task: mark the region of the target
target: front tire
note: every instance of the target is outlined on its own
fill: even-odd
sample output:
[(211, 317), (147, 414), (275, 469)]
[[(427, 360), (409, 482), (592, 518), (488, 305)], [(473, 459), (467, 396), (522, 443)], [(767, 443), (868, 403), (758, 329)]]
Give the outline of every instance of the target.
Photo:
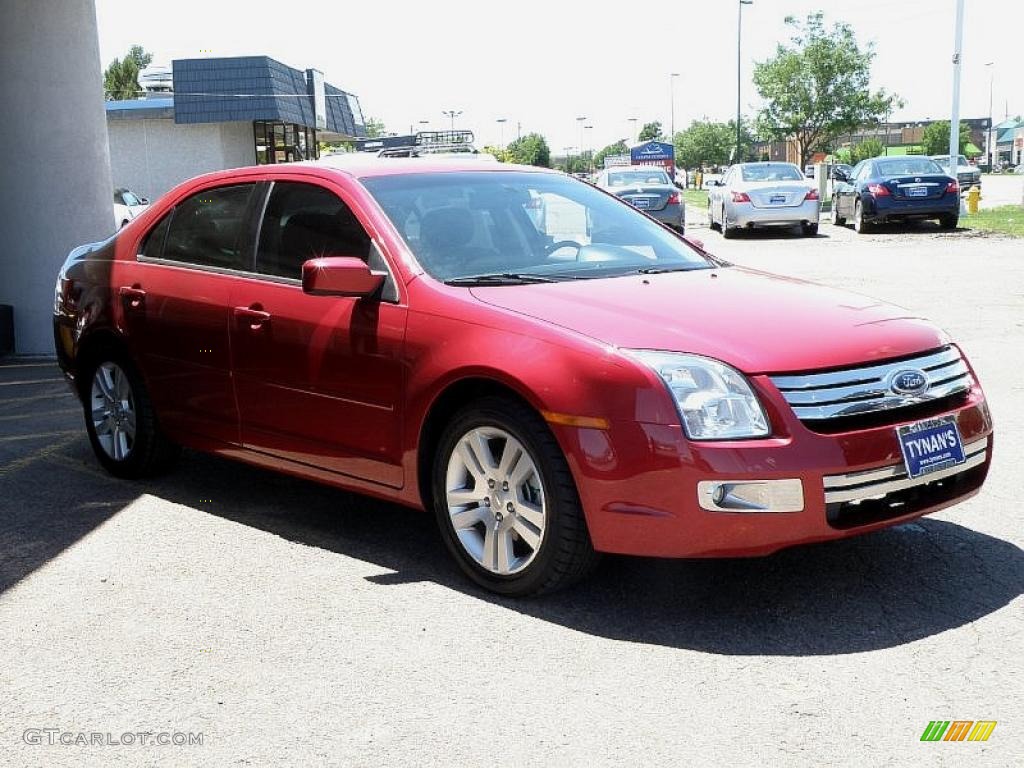
[(83, 397), (85, 421), (90, 442), (98, 460), (108, 472), (118, 477), (134, 479), (155, 475), (167, 468), (177, 457), (180, 449), (166, 438), (160, 429), (156, 415), (140, 373), (127, 357), (114, 351), (96, 357), (84, 370)]
[(533, 409), (513, 400), (488, 396), (466, 406), (455, 415), (443, 433), (435, 457), (432, 475), (434, 510), (444, 543), (465, 573), (478, 584), (491, 591), (508, 596), (522, 596), (553, 591), (577, 581), (591, 571), (599, 558), (592, 547), (579, 497), (569, 467), (548, 426)]

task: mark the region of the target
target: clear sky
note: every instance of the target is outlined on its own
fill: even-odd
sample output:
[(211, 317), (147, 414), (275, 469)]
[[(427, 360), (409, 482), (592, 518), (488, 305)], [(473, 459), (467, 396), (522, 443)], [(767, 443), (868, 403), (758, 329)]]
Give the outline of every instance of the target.
[[(504, 117), (503, 141), (515, 138), (517, 128), (544, 133), (554, 154), (581, 145), (580, 116), (586, 116), (583, 144), (598, 148), (619, 138), (632, 138), (632, 118), (669, 122), (671, 103), (670, 73), (675, 72), (675, 124), (678, 131), (696, 117), (727, 119), (736, 112), (737, 0), (678, 0), (650, 3), (551, 0), (402, 1), (314, 3), (250, 0), (177, 0), (169, 4), (123, 0), (96, 0), (103, 66), (137, 42), (154, 54), (154, 63), (168, 63), (175, 58), (266, 54), (294, 67), (321, 69), (327, 81), (359, 96), (365, 115), (381, 118), (390, 131), (449, 127), (442, 110), (463, 110), (455, 125), (475, 130), (479, 145), (499, 142), (499, 118)], [(743, 9), (743, 106), (750, 113), (758, 105), (751, 79), (753, 63), (767, 58), (788, 34), (783, 18), (823, 9), (827, 19), (848, 21), (862, 42), (875, 43), (874, 85), (898, 93), (908, 103), (893, 119), (949, 118), (955, 0), (756, 0)], [(961, 117), (985, 117), (989, 109), (989, 74), (994, 75), (994, 112), (998, 122), (1008, 105), (1011, 115), (1024, 112), (1024, 0), (966, 0)]]

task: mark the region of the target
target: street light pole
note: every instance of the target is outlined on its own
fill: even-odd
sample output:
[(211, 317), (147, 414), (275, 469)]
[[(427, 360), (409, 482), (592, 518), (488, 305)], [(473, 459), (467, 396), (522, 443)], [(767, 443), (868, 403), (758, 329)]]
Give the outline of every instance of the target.
[[(588, 134), (588, 138), (585, 147), (590, 148), (587, 156), (588, 160), (587, 167), (589, 172), (593, 173), (594, 169), (593, 159), (594, 155), (591, 143), (591, 135)], [(583, 128), (587, 131), (591, 130), (594, 126), (590, 125), (584, 125)]]
[(670, 102), (671, 106), (670, 111), (670, 141), (674, 146), (675, 134), (675, 117), (674, 113), (675, 99), (675, 79), (679, 77), (679, 73), (670, 73)]
[(584, 124), (586, 120), (586, 116), (580, 116), (576, 118), (576, 120), (579, 126), (579, 137), (580, 141), (579, 148), (581, 162), (583, 157), (584, 137)]
[(627, 119), (633, 124), (632, 137), (632, 141), (634, 144), (638, 142), (637, 126), (638, 118), (632, 117)]
[(497, 118), (496, 121), (499, 125), (500, 138), (499, 142), (499, 146), (502, 151), (504, 151), (504, 147), (503, 134), (504, 123), (507, 122), (507, 118)]
[(454, 131), (455, 119), (464, 112), (461, 110), (450, 109), (452, 110), (442, 110), (442, 115), (449, 117), (451, 121), (451, 130)]
[(737, 99), (736, 122), (736, 140), (735, 163), (741, 162), (740, 154), (741, 132), (741, 79), (742, 75), (741, 58), (741, 40), (742, 18), (742, 9), (744, 5), (751, 5), (754, 0), (738, 0), (737, 46)]

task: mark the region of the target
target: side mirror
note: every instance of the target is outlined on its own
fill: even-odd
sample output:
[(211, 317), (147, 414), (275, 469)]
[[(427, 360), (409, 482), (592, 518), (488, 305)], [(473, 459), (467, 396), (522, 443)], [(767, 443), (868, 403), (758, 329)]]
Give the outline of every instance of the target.
[(148, 205), (150, 201), (149, 200), (148, 198), (142, 197), (143, 198), (139, 198), (139, 203), (143, 205)]
[(845, 182), (849, 181), (849, 178), (844, 170), (836, 168), (832, 170), (832, 179), (837, 181), (841, 181)]
[(321, 296), (367, 297), (376, 293), (384, 283), (385, 275), (378, 273), (374, 273), (362, 259), (356, 257), (326, 256), (304, 262), (302, 268), (302, 285), (304, 293)]

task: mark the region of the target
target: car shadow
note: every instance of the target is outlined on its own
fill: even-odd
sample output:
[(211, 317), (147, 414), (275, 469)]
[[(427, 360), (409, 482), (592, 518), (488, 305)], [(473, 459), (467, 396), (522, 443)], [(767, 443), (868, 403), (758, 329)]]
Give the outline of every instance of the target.
[[(562, 592), (531, 599), (504, 599), (478, 589), (462, 575), (448, 555), (428, 514), (206, 455), (187, 452), (175, 472), (146, 483), (104, 482), (96, 500), (149, 494), (296, 542), (379, 565), (391, 573), (367, 579), (387, 589), (426, 580), (513, 611), (595, 636), (631, 642), (723, 654), (798, 656), (853, 653), (897, 646), (962, 626), (1005, 606), (1024, 591), (1024, 552), (1013, 544), (947, 521), (928, 519), (862, 537), (788, 550), (766, 558), (719, 560), (664, 560), (607, 556), (591, 578)], [(95, 463), (84, 440), (76, 444), (67, 457), (88, 472)]]
[(754, 241), (765, 240), (807, 240), (828, 239), (829, 235), (820, 229), (814, 236), (807, 236), (797, 229), (788, 229), (780, 227), (762, 227), (749, 229), (738, 229), (733, 238), (739, 241), (746, 240)]

